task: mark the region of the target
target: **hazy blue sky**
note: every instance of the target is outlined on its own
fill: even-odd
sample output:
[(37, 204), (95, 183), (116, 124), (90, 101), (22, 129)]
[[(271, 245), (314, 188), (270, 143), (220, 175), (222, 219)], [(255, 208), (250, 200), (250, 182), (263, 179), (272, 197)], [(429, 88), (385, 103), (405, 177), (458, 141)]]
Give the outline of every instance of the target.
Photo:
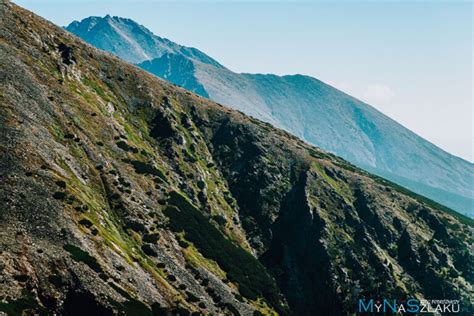
[(92, 15), (102, 16), (108, 14), (131, 18), (144, 25), (156, 34), (182, 44), (198, 48), (236, 72), (288, 74), (300, 73), (313, 76), (367, 102), (425, 138), (451, 153), (473, 161), (473, 49), (473, 6), (471, 1), (305, 1), (146, 1), (104, 0), (100, 1), (78, 0), (17, 0), (15, 2), (60, 25)]

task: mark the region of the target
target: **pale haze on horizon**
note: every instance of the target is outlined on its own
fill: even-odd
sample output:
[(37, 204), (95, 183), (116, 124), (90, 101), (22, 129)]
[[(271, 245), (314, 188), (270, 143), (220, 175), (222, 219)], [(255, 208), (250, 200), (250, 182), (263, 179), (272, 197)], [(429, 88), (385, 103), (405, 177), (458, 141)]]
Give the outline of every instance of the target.
[(471, 1), (279, 1), (149, 1), (105, 0), (101, 1), (79, 0), (20, 0), (14, 2), (62, 26), (89, 16), (103, 16), (107, 14), (130, 18), (143, 25), (159, 36), (164, 37), (183, 45), (195, 47), (214, 58), (228, 68), (236, 72), (310, 75), (370, 104), (424, 138), (452, 154), (473, 162), (473, 120), (473, 5)]

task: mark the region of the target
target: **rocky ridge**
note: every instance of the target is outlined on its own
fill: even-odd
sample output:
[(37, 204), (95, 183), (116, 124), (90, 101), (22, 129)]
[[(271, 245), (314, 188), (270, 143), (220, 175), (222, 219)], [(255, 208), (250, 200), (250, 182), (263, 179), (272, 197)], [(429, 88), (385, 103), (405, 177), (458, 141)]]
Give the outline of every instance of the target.
[(98, 48), (106, 50), (127, 61), (133, 63), (157, 76), (219, 103), (226, 105), (285, 130), (310, 143), (333, 153), (370, 172), (374, 173), (469, 216), (474, 219), (474, 188), (472, 180), (474, 176), (474, 164), (449, 154), (388, 117), (371, 106), (310, 76), (235, 73), (197, 49), (186, 47), (162, 38), (130, 19), (106, 16), (86, 18), (80, 22), (75, 21), (65, 28)]

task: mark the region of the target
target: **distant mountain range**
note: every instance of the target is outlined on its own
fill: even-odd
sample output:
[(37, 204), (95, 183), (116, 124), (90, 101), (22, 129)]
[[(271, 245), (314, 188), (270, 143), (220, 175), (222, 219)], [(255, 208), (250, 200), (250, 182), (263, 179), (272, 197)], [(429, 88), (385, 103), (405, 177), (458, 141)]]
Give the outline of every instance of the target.
[(472, 217), (474, 216), (474, 190), (473, 186), (474, 164), (452, 155), (427, 141), (367, 104), (312, 77), (300, 75), (282, 76), (258, 74), (239, 74), (228, 69), (212, 58), (197, 49), (183, 46), (155, 35), (143, 26), (129, 19), (106, 16), (86, 18), (80, 22), (75, 21), (65, 28), (98, 48), (105, 50), (156, 75), (205, 97), (227, 105), (286, 130), (310, 143), (341, 156), (354, 164)]

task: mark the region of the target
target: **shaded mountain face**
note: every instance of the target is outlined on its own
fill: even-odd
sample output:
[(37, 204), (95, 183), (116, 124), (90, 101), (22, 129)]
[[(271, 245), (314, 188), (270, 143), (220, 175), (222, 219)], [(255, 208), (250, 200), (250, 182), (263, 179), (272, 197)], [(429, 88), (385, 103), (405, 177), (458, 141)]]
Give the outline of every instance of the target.
[(105, 315), (223, 314), (228, 315), (330, 315), (353, 314), (360, 298), (389, 297), (403, 300), (407, 297), (460, 299), (465, 306), (472, 295), (471, 220), (356, 168), (340, 158), (309, 145), (284, 131), (181, 89), (86, 44), (74, 36), (27, 11), (8, 3), (0, 2), (0, 267), (1, 274), (0, 311), (8, 314)]
[[(120, 34), (126, 33), (128, 38), (134, 42), (137, 47), (142, 47), (142, 43), (164, 41), (131, 20), (114, 17), (99, 18), (95, 17), (72, 23), (66, 29), (97, 47), (111, 52), (129, 62), (136, 63), (145, 70), (203, 96), (227, 105), (286, 130), (299, 137), (326, 150), (330, 151), (369, 171), (377, 174), (468, 215), (474, 217), (474, 189), (472, 181), (474, 174), (474, 164), (449, 154), (400, 125), (370, 106), (316, 79), (303, 75), (286, 76), (243, 74), (237, 74), (220, 65), (213, 59), (203, 54), (184, 54), (178, 49), (179, 45), (167, 40), (163, 45), (170, 49), (150, 47), (147, 43), (142, 49), (147, 51), (147, 56), (128, 48), (125, 52), (117, 51), (130, 41)], [(88, 32), (91, 19), (101, 21)], [(166, 51), (168, 55), (164, 57), (162, 51)]]

